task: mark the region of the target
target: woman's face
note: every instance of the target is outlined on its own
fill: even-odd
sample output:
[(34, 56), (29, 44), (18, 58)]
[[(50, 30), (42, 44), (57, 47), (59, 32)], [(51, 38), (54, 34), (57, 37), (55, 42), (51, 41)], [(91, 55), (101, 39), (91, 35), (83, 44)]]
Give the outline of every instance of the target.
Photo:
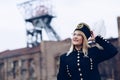
[(78, 45), (76, 46), (81, 45), (83, 44), (83, 37), (81, 33), (81, 31), (77, 30), (76, 31), (75, 30), (73, 34), (72, 41), (73, 45)]

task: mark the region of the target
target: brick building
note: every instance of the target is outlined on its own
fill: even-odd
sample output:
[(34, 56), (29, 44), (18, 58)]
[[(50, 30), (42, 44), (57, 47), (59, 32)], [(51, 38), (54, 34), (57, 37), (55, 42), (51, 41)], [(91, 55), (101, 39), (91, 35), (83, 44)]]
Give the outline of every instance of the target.
[(62, 53), (66, 52), (68, 50), (70, 43), (70, 39), (65, 39), (67, 40), (57, 42), (53, 41), (47, 41), (41, 42), (41, 44), (39, 46), (31, 48), (25, 48), (13, 50), (7, 50), (0, 53), (0, 80), (56, 80), (57, 69), (59, 56)]

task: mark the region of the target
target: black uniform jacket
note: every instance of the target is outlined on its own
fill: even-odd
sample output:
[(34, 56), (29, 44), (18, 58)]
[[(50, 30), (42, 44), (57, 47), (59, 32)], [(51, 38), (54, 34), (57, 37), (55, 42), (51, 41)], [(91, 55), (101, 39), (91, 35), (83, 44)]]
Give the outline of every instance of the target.
[(117, 50), (112, 44), (102, 38), (103, 37), (97, 36), (95, 39), (96, 43), (98, 43), (101, 47), (102, 45), (103, 49), (99, 49), (99, 48), (95, 46), (96, 47), (92, 47), (88, 49), (88, 56), (83, 56), (83, 53), (81, 51), (73, 50), (72, 54), (71, 52), (70, 55), (67, 56), (66, 53), (60, 56), (60, 64), (59, 71), (57, 76), (57, 80), (101, 80), (100, 77), (100, 75), (98, 69), (98, 64), (101, 62), (109, 59), (116, 55), (118, 51)]

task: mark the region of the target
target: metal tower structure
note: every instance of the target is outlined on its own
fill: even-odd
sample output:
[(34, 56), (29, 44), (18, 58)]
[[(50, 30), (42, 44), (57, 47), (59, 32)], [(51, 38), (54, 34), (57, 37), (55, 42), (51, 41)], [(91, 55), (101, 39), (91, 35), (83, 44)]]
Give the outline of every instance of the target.
[(27, 26), (26, 33), (27, 31), (27, 47), (33, 47), (39, 45), (39, 44), (43, 39), (44, 35), (43, 37), (43, 29), (45, 30), (50, 40), (54, 40), (56, 41), (60, 40), (60, 39), (59, 35), (58, 35), (50, 24), (50, 23), (52, 19), (53, 18), (54, 18), (52, 11), (52, 6), (50, 0), (30, 0), (25, 2), (24, 2), (20, 4), (18, 4), (18, 7), (25, 19)]

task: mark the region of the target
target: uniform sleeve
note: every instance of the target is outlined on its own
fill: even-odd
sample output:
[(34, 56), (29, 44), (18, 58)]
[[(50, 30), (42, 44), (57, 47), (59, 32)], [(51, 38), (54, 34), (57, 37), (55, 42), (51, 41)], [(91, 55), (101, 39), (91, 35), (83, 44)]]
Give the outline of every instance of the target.
[(65, 60), (63, 54), (60, 58), (60, 62), (59, 69), (57, 76), (57, 80), (69, 80), (67, 76), (66, 69)]
[(117, 54), (118, 52), (117, 48), (114, 46), (108, 41), (104, 39), (102, 38), (104, 37), (98, 36), (95, 38), (95, 42), (99, 44), (101, 46), (102, 46), (103, 49), (98, 49), (97, 54), (97, 60), (98, 62), (102, 62), (103, 61), (111, 58)]

